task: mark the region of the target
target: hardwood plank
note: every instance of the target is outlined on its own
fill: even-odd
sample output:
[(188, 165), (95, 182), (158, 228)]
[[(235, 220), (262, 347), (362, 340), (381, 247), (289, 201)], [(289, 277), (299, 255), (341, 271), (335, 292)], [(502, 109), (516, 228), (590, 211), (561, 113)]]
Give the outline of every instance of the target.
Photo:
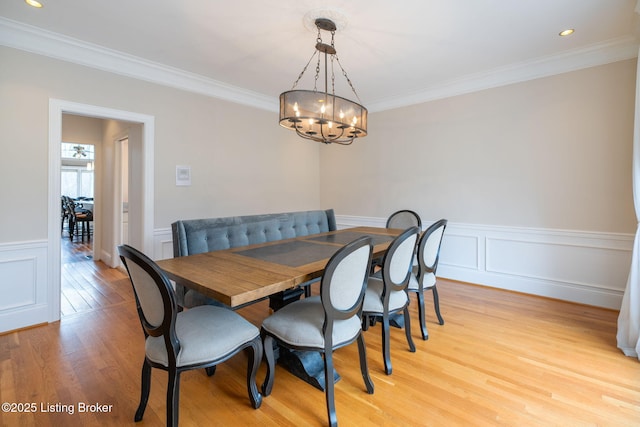
[(91, 243), (87, 241), (69, 241), (63, 238), (62, 245), (61, 310), (61, 316), (67, 316), (82, 311), (91, 310), (125, 301), (129, 298), (130, 284), (126, 276), (114, 269), (106, 268), (100, 263), (94, 262), (91, 253)]

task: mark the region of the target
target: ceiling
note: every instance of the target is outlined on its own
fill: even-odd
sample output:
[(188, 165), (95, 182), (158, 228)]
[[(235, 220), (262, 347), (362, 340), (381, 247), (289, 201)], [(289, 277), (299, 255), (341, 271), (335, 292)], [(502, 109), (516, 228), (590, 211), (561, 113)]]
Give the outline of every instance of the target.
[[(279, 93), (289, 89), (313, 53), (317, 34), (312, 22), (316, 16), (329, 16), (339, 25), (334, 39), (338, 55), (363, 104), (373, 111), (382, 110), (635, 57), (638, 53), (638, 0), (350, 0), (256, 0), (234, 1), (188, 0), (110, 0), (106, 1), (40, 0), (44, 7), (40, 9), (31, 8), (22, 0), (0, 0), (0, 44), (139, 78), (275, 110)], [(297, 88), (312, 88), (315, 67), (312, 63)], [(336, 94), (353, 98), (348, 86), (337, 86)], [(575, 34), (561, 38), (558, 33), (567, 28), (575, 28)], [(336, 81), (342, 85), (343, 77), (336, 74)], [(323, 41), (329, 42), (328, 35), (323, 32)]]

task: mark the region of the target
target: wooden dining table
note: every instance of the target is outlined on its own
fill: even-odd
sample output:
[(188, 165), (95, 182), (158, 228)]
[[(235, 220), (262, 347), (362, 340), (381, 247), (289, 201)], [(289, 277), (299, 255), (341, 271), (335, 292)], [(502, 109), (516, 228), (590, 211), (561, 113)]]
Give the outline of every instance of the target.
[[(156, 262), (169, 278), (185, 286), (223, 303), (235, 309), (295, 288), (321, 277), (325, 267), (332, 255), (345, 245), (362, 236), (372, 237), (373, 259), (382, 257), (393, 239), (404, 230), (372, 227), (356, 227), (294, 238), (162, 260)], [(321, 355), (316, 352), (306, 352), (281, 349), (277, 353), (281, 364), (292, 373), (318, 389), (324, 390), (324, 368)], [(340, 377), (334, 369), (334, 381), (338, 381)]]
[(321, 277), (328, 260), (341, 247), (362, 236), (370, 236), (374, 245), (373, 254), (374, 258), (383, 256), (390, 243), (403, 230), (372, 227), (355, 227), (323, 233), (216, 251), (157, 261), (161, 269), (174, 281), (234, 308), (254, 302), (286, 290), (295, 288), (314, 279)]

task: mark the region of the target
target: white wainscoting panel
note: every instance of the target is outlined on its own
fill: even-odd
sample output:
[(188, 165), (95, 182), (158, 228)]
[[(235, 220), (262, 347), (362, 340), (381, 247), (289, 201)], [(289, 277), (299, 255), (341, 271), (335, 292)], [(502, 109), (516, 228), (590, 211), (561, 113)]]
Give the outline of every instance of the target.
[(153, 259), (158, 260), (164, 259), (173, 258), (173, 245), (171, 228), (154, 229), (154, 237), (153, 244), (154, 250)]
[(478, 270), (483, 263), (484, 251), (480, 251), (480, 236), (468, 235), (454, 234), (448, 226), (445, 232), (441, 249), (440, 265), (444, 264), (442, 252), (447, 252), (445, 263), (458, 268), (474, 271)]
[[(449, 222), (443, 240), (437, 276), (455, 280), (614, 309), (619, 310), (629, 271), (634, 236), (630, 234), (606, 233), (465, 224)], [(357, 226), (375, 226), (384, 227), (387, 219), (349, 216), (337, 216), (338, 228)], [(423, 229), (434, 221), (423, 221)]]
[(47, 283), (47, 241), (36, 241), (34, 242), (24, 242), (0, 244), (0, 304), (0, 333), (41, 323), (47, 323), (49, 314), (47, 296), (48, 287)]

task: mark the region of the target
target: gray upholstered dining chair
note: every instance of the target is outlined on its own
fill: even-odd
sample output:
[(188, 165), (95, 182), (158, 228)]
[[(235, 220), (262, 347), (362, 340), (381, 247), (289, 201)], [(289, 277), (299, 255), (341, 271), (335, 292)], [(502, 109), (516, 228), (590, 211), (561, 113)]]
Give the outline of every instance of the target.
[(133, 288), (138, 312), (145, 337), (145, 356), (142, 369), (141, 399), (134, 420), (141, 421), (149, 398), (152, 366), (168, 372), (168, 380), (166, 402), (166, 426), (178, 426), (180, 372), (194, 369), (205, 368), (208, 375), (213, 375), (216, 366), (243, 350), (248, 350), (247, 385), (250, 402), (254, 409), (261, 405), (262, 397), (258, 391), (255, 378), (263, 353), (262, 343), (258, 328), (234, 312), (226, 308), (207, 305), (197, 307), (178, 313), (176, 300), (173, 288), (165, 274), (151, 259), (131, 246), (123, 245), (118, 247), (120, 257), (128, 272)]
[(324, 361), (324, 383), (328, 419), (331, 426), (337, 426), (337, 416), (335, 407), (334, 384), (333, 351), (357, 341), (358, 345), (361, 372), (368, 394), (373, 393), (374, 387), (368, 372), (365, 343), (362, 333), (362, 305), (372, 250), (371, 237), (362, 237), (343, 247), (331, 257), (326, 266), (320, 283), (320, 295), (310, 297), (288, 304), (265, 319), (262, 325), (261, 333), (264, 338), (264, 345), (267, 362), (267, 374), (262, 389), (264, 396), (271, 394), (275, 376), (273, 344), (274, 340), (282, 346), (290, 349), (322, 352)]
[(393, 240), (384, 256), (381, 271), (369, 277), (363, 305), (363, 328), (368, 328), (371, 317), (382, 318), (382, 334), (383, 356), (386, 375), (392, 374), (392, 368), (390, 354), (390, 316), (402, 312), (404, 316), (404, 324), (405, 332), (410, 351), (415, 353), (415, 346), (411, 336), (409, 310), (408, 311), (409, 299), (406, 289), (410, 279), (414, 254), (419, 228), (415, 226), (407, 229)]
[(418, 312), (422, 336), (423, 340), (428, 339), (428, 333), (425, 321), (424, 294), (424, 290), (431, 289), (433, 297), (435, 312), (440, 325), (444, 325), (444, 320), (441, 315), (439, 304), (439, 298), (436, 285), (436, 270), (438, 265), (441, 243), (447, 224), (447, 219), (442, 219), (430, 225), (423, 234), (418, 244), (418, 264), (413, 270), (407, 290), (410, 292), (416, 293), (418, 301)]
[[(404, 210), (399, 210), (391, 214), (387, 219), (385, 227), (388, 228), (393, 228), (405, 230), (406, 229), (413, 226), (417, 226), (421, 231), (422, 227), (422, 222), (420, 217), (414, 210), (402, 209)], [(371, 271), (371, 273), (375, 273), (376, 267), (381, 267), (382, 261), (381, 257), (373, 260)], [(413, 265), (417, 267), (417, 260), (414, 256)]]

